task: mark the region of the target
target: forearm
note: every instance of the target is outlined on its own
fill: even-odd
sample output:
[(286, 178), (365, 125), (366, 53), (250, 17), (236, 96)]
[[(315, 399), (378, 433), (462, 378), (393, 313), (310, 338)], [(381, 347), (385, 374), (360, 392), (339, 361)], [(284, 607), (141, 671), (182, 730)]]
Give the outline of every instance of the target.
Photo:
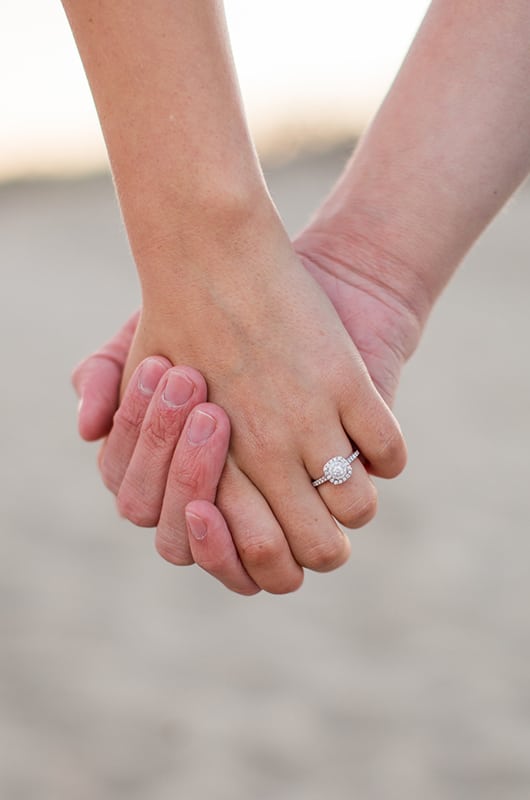
[(202, 0), (63, 0), (94, 96), (127, 229), (142, 281), (148, 281), (161, 250), (181, 256), (180, 263), (185, 263), (184, 242), (188, 252), (208, 229), (213, 236), (255, 206), (256, 198), (267, 194), (247, 128), (231, 56), (221, 1)]
[(495, 0), (434, 0), (392, 89), (352, 159), (343, 176), (309, 228), (309, 236), (333, 237), (346, 262), (354, 251), (362, 266), (363, 256), (371, 269), (374, 256), (379, 261), (379, 280), (392, 287), (423, 322), (437, 296), (467, 250), (528, 173), (530, 166), (530, 95), (527, 84), (530, 73), (530, 4), (525, 0), (500, 3)]

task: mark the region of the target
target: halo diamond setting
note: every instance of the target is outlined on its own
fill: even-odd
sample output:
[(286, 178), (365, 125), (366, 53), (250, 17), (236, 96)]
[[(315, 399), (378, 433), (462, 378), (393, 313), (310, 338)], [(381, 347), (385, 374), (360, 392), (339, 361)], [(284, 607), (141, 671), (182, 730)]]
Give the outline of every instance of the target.
[(328, 461), (323, 468), (323, 475), (319, 478), (312, 481), (312, 487), (318, 487), (327, 482), (329, 482), (335, 485), (339, 485), (347, 481), (351, 476), (353, 471), (351, 465), (360, 455), (360, 451), (357, 448), (351, 455), (346, 458), (341, 456), (335, 456)]
[(324, 466), (323, 471), (326, 480), (335, 485), (339, 485), (347, 481), (352, 476), (352, 468), (350, 463), (348, 463), (347, 459), (341, 456), (331, 458)]

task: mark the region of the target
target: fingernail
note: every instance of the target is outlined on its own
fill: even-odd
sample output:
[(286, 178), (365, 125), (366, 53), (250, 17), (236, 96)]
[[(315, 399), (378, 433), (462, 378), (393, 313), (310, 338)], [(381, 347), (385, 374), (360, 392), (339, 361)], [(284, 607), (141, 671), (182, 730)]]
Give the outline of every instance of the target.
[(189, 443), (197, 445), (206, 442), (214, 432), (216, 427), (216, 421), (214, 417), (204, 411), (196, 410), (192, 413), (191, 422), (187, 430), (187, 436)]
[(185, 516), (188, 529), (191, 535), (197, 540), (202, 540), (206, 537), (207, 533), (207, 529), (205, 524), (203, 520), (199, 517), (195, 515), (190, 512), (186, 512)]
[(190, 379), (182, 373), (176, 372), (170, 372), (168, 378), (162, 397), (163, 401), (170, 407), (178, 407), (183, 405), (191, 398), (194, 389), (194, 385)]
[(141, 366), (138, 378), (138, 388), (143, 394), (149, 396), (153, 394), (159, 382), (163, 371), (161, 363), (155, 359), (149, 359)]

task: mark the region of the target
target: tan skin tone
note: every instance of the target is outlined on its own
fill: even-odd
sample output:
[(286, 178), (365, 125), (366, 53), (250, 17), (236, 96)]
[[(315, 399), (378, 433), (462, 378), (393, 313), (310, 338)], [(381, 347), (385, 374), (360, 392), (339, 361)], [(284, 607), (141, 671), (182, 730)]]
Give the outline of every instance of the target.
[[(415, 348), (433, 302), (469, 247), (528, 172), (530, 161), (530, 101), (526, 83), (530, 68), (530, 10), (526, 2), (468, 2), (464, 8), (454, 0), (434, 2), (389, 96), (335, 189), (293, 247), (300, 259), (327, 294), (363, 358), (373, 380), (386, 400), (391, 402), (397, 388), (401, 366)], [(230, 539), (212, 506), (202, 504), (199, 515), (212, 524), (211, 551), (204, 553), (208, 536), (190, 545), (195, 559), (231, 587), (249, 594), (249, 585), (243, 586), (244, 564), (233, 560), (230, 580), (216, 571)], [(292, 254), (271, 217), (272, 252), (285, 252), (284, 266), (299, 280)], [(302, 342), (296, 338), (290, 370), (304, 364), (304, 375), (311, 375), (311, 364), (305, 363)], [(252, 426), (244, 411), (235, 411), (236, 424), (246, 435)], [(275, 291), (266, 296), (270, 315), (283, 306)], [(310, 292), (302, 279), (296, 296), (304, 295), (304, 308), (311, 308)], [(257, 342), (251, 354), (265, 370)], [(238, 393), (252, 392), (244, 377)], [(265, 362), (279, 352), (263, 349)], [(303, 333), (305, 316), (303, 308), (297, 320)], [(324, 363), (330, 352), (317, 353), (317, 362)], [(277, 275), (277, 285), (283, 287), (286, 271)], [(358, 401), (365, 420), (371, 418), (367, 408)], [(276, 414), (276, 408), (264, 406), (261, 413)], [(157, 344), (147, 331), (148, 350)], [(221, 485), (219, 498), (221, 510), (225, 510)], [(277, 339), (283, 358), (289, 356)], [(252, 229), (264, 230), (253, 219)], [(279, 314), (282, 326), (291, 324)], [(257, 374), (250, 371), (251, 380), (260, 380)], [(218, 384), (212, 383), (215, 400)], [(319, 396), (319, 410), (326, 402)], [(235, 555), (242, 550), (237, 540)], [(203, 358), (195, 349), (190, 355)]]
[[(389, 478), (402, 471), (406, 453), (399, 427), (372, 382), (360, 356), (331, 303), (297, 258), (265, 187), (243, 115), (220, 4), (209, 0), (152, 0), (148, 5), (135, 0), (64, 1), (91, 85), (108, 149), (123, 214), (142, 285), (142, 313), (124, 372), (124, 384), (144, 357), (159, 353), (174, 363), (192, 364), (207, 380), (210, 400), (223, 407), (231, 420), (232, 438), (217, 497), (246, 570), (258, 586), (272, 592), (292, 591), (301, 584), (304, 568), (331, 570), (345, 562), (351, 546), (333, 518), (356, 528), (375, 514), (376, 491), (361, 460), (356, 463), (352, 479), (332, 492), (330, 485), (315, 493), (308, 476), (318, 477), (331, 454), (349, 455), (355, 441), (374, 473)], [(183, 522), (157, 528), (157, 547), (164, 556), (181, 565), (193, 562)]]

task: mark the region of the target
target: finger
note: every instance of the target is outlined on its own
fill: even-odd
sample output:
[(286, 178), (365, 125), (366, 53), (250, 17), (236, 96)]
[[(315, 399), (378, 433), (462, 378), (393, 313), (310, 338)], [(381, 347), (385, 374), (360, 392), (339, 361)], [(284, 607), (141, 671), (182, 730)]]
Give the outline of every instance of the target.
[[(272, 511), (283, 531), (294, 559), (300, 566), (319, 572), (328, 572), (341, 566), (348, 560), (351, 550), (350, 542), (338, 525), (332, 515), (332, 511), (328, 508), (316, 489), (312, 485), (306, 470), (302, 465), (294, 468), (291, 464), (287, 478), (279, 486), (276, 480), (274, 485), (263, 486), (263, 491), (267, 491), (267, 498)], [(277, 461), (276, 466), (276, 479), (282, 474)]]
[[(144, 417), (135, 448), (118, 491), (118, 508), (122, 516), (139, 526), (154, 527), (159, 521), (172, 458), (187, 418), (193, 407), (206, 401), (207, 389), (205, 381), (201, 374), (192, 368), (183, 366), (169, 369), (159, 382)], [(226, 457), (228, 441), (220, 457), (219, 475)], [(169, 487), (168, 491), (173, 492), (173, 487)]]
[(194, 562), (188, 539), (185, 517), (185, 508), (192, 500), (205, 500), (211, 502), (215, 500), (218, 484), (226, 459), (230, 435), (230, 425), (226, 413), (219, 407), (210, 403), (203, 403), (194, 408), (187, 420), (171, 460), (163, 502), (155, 540), (157, 549), (162, 557), (174, 564), (184, 565)]
[[(314, 456), (317, 452), (316, 462), (320, 464), (319, 448), (330, 438), (329, 430), (335, 428), (335, 447), (348, 447), (349, 443), (335, 412), (328, 414), (323, 410), (317, 421), (311, 418), (311, 425), (306, 427), (300, 448), (301, 458), (293, 459), (293, 449), (297, 448), (296, 440), (288, 444), (283, 440), (264, 442), (259, 460), (249, 460), (245, 465), (246, 473), (267, 500), (274, 515), (282, 529), (294, 558), (302, 567), (321, 572), (333, 570), (346, 562), (351, 552), (350, 542), (339, 527), (318, 492), (311, 484), (311, 479), (303, 459), (305, 448)], [(334, 424), (329, 423), (330, 417)]]
[(104, 483), (114, 494), (118, 493), (120, 487), (136, 445), (147, 409), (158, 384), (162, 377), (171, 365), (169, 361), (160, 357), (147, 358), (139, 366), (133, 375), (128, 385), (120, 406), (114, 417), (114, 423), (100, 454), (99, 464)]
[(100, 439), (110, 431), (114, 414), (118, 406), (120, 381), (123, 369), (137, 324), (139, 312), (136, 312), (112, 339), (97, 352), (83, 360), (72, 372), (72, 383), (80, 399), (78, 410), (78, 427), (81, 437), (88, 441)]
[(396, 419), (377, 391), (372, 387), (373, 391), (364, 394), (362, 398), (352, 398), (351, 402), (343, 403), (340, 410), (342, 423), (348, 436), (357, 446), (366, 462), (367, 470), (377, 476), (385, 478), (393, 478), (400, 474), (406, 465), (407, 455), (405, 442), (400, 428)]
[[(331, 514), (344, 526), (351, 529), (356, 529), (365, 525), (375, 517), (377, 510), (377, 491), (360, 459), (356, 458), (349, 466), (350, 470), (345, 474), (349, 475), (343, 483), (337, 484), (328, 481), (316, 488), (309, 482), (312, 491), (318, 493)], [(352, 446), (347, 440), (342, 445), (336, 444), (335, 456), (342, 456), (346, 458), (352, 454)], [(319, 478), (323, 475), (324, 465), (320, 462), (321, 466), (315, 470), (316, 459), (309, 459), (308, 470), (312, 476)], [(349, 467), (343, 465), (345, 470)]]
[(225, 520), (219, 510), (212, 504), (205, 501), (193, 501), (187, 505), (185, 512), (190, 549), (195, 562), (203, 569), (221, 582), (230, 590), (243, 595), (252, 595), (259, 592), (260, 588), (249, 576), (242, 564)]
[(111, 428), (113, 417), (119, 402), (119, 392), (122, 370), (115, 362), (105, 356), (93, 355), (80, 364), (76, 369), (73, 379), (80, 395), (78, 410), (78, 430), (81, 437), (87, 441), (95, 441), (107, 435)]
[(293, 557), (283, 532), (265, 499), (246, 475), (242, 473), (229, 455), (218, 492), (216, 504), (227, 522), (242, 563), (246, 571), (259, 587), (271, 593), (280, 594), (296, 591), (303, 584), (303, 570)]

